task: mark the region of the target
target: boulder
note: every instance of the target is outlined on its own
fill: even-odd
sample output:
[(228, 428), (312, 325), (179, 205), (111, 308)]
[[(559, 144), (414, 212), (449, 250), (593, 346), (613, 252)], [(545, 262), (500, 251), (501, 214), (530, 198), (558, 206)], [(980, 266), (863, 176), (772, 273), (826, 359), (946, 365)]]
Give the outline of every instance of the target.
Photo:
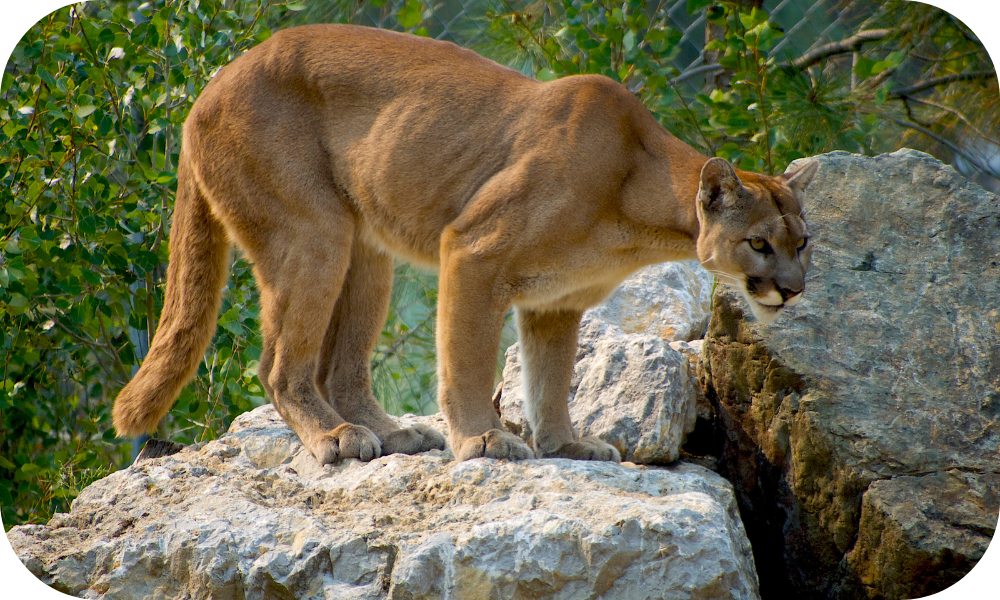
[(855, 580), (850, 583), (862, 586), (870, 597), (913, 598), (929, 595), (949, 586), (956, 577), (969, 572), (983, 554), (997, 526), (996, 492), (1000, 487), (1000, 476), (993, 473), (970, 473), (956, 470), (920, 476), (901, 476), (891, 479), (873, 481), (863, 496), (858, 541), (846, 559)]
[(711, 313), (711, 306), (714, 277), (695, 261), (679, 261), (652, 265), (641, 269), (622, 282), (605, 302), (586, 311), (590, 318), (610, 324), (626, 334), (640, 333), (654, 335), (668, 342), (697, 340), (703, 338)]
[[(91, 485), (75, 500), (70, 513), (57, 515), (46, 525), (15, 526), (8, 534), (14, 549), (31, 572), (52, 587), (75, 596), (110, 599), (157, 598), (333, 599), (528, 598), (759, 598), (752, 553), (742, 528), (730, 484), (716, 474), (693, 465), (679, 464), (667, 468), (556, 459), (509, 462), (481, 458), (456, 464), (450, 451), (386, 456), (367, 463), (349, 459), (335, 466), (319, 466), (269, 404), (237, 418), (226, 436), (172, 455), (141, 461)], [(403, 418), (443, 427), (441, 416)]]
[[(576, 360), (568, 399), (571, 417), (579, 434), (597, 436), (616, 447), (624, 460), (649, 464), (666, 464), (677, 460), (686, 435), (695, 427), (697, 387), (687, 358), (669, 343), (685, 343), (702, 334), (709, 316), (713, 278), (695, 262), (685, 261), (651, 266), (641, 270), (625, 281), (606, 302), (587, 311), (581, 323)], [(523, 412), (524, 397), (518, 343), (507, 349), (499, 409), (505, 427), (531, 443), (532, 432)]]
[(762, 594), (803, 598), (910, 598), (938, 591), (962, 577), (981, 556), (995, 531), (1000, 504), (1000, 316), (995, 302), (1000, 295), (1000, 200), (924, 153), (905, 150), (872, 158), (837, 152), (818, 157), (821, 167), (808, 192), (806, 208), (813, 251), (805, 298), (771, 325), (757, 323), (738, 297), (720, 285), (704, 346), (706, 394), (719, 414), (718, 448), (723, 472), (734, 484), (746, 526), (759, 560)]

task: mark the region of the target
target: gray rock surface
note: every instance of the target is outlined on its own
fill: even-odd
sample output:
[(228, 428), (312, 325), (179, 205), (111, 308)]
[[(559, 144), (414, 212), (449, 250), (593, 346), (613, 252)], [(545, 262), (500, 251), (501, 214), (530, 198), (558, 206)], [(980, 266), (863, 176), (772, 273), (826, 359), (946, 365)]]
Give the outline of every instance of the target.
[(952, 584), (954, 574), (969, 572), (989, 545), (997, 523), (997, 508), (995, 500), (1000, 489), (1000, 475), (993, 473), (975, 473), (953, 470), (921, 476), (905, 476), (873, 482), (863, 496), (858, 541), (847, 558), (852, 574), (870, 596), (915, 598), (929, 595)]
[[(686, 435), (694, 428), (698, 388), (687, 359), (668, 343), (689, 341), (703, 334), (710, 314), (713, 277), (692, 260), (648, 266), (626, 279), (606, 302), (587, 311), (581, 324), (577, 354), (569, 398), (570, 413), (579, 434), (597, 436), (616, 447), (625, 461), (650, 464), (663, 464), (677, 460)], [(532, 430), (524, 416), (521, 368), (518, 344), (507, 349), (499, 409), (505, 426), (531, 444)]]
[[(8, 534), (14, 549), (34, 575), (63, 592), (88, 598), (291, 598), (302, 599), (423, 598), (759, 598), (752, 554), (741, 525), (730, 483), (710, 471), (684, 463), (665, 468), (556, 459), (509, 462), (481, 459), (456, 464), (450, 452), (431, 451), (417, 456), (391, 455), (364, 464), (352, 459), (335, 466), (319, 466), (269, 405), (240, 416), (220, 439), (167, 456), (137, 463), (87, 487), (66, 514), (57, 515), (49, 524), (14, 527)], [(440, 416), (416, 418), (435, 427), (444, 425)]]
[[(1000, 200), (926, 154), (905, 150), (870, 158), (838, 152), (818, 157), (822, 164), (805, 202), (814, 252), (804, 300), (771, 326), (757, 324), (735, 295), (720, 286), (705, 343), (707, 394), (719, 410), (723, 472), (733, 481), (755, 552), (781, 558), (759, 566), (763, 592), (803, 598), (908, 598), (930, 593), (960, 578), (980, 558), (995, 528), (1000, 507), (1000, 314), (996, 305), (1000, 292)], [(910, 509), (903, 517), (903, 487), (920, 483), (935, 511)], [(963, 492), (975, 497), (963, 511), (948, 515), (942, 508)], [(936, 478), (958, 471), (968, 474), (969, 482), (930, 485)], [(939, 550), (928, 550), (917, 531), (933, 531)], [(939, 556), (945, 547), (954, 559), (937, 563), (920, 556)], [(916, 575), (936, 563), (934, 577)], [(882, 535), (873, 529), (879, 522), (887, 528)]]
[(633, 274), (620, 285), (605, 302), (587, 311), (588, 317), (613, 325), (626, 334), (638, 333), (655, 335), (668, 342), (677, 340), (688, 341), (702, 338), (711, 314), (711, 303), (714, 278), (695, 261), (680, 261), (647, 266)]

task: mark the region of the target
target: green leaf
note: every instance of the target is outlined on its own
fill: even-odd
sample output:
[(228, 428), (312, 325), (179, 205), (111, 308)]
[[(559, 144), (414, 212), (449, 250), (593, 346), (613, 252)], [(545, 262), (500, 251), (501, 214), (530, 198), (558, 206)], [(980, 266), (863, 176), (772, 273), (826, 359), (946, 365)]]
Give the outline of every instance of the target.
[(4, 70), (2, 77), (2, 81), (0, 81), (0, 94), (6, 94), (12, 85), (14, 80), (12, 75)]
[(879, 61), (871, 65), (869, 73), (872, 76), (876, 75), (882, 72), (891, 67), (892, 67), (892, 63), (888, 61)]
[(49, 85), (52, 88), (58, 89), (58, 85), (56, 80), (50, 72), (42, 66), (39, 66), (36, 71), (42, 81)]
[(551, 81), (557, 79), (558, 75), (550, 69), (546, 68), (540, 70), (536, 75), (536, 79), (540, 81)]
[(643, 37), (644, 41), (651, 42), (661, 41), (666, 39), (666, 33), (661, 29), (649, 29)]
[(80, 232), (86, 235), (92, 235), (96, 233), (97, 227), (97, 218), (93, 215), (89, 215), (80, 220), (78, 227)]
[(230, 321), (232, 322), (220, 323), (223, 328), (227, 330), (237, 336), (244, 336), (244, 329), (240, 323), (234, 321)]
[(291, 11), (301, 11), (307, 9), (307, 4), (304, 2), (291, 2), (286, 4), (286, 8)]
[(159, 263), (159, 258), (155, 253), (145, 250), (141, 250), (134, 257), (133, 261), (136, 266), (144, 272), (149, 272), (155, 269)]
[(872, 75), (872, 67), (877, 63), (872, 59), (864, 56), (860, 56), (855, 64), (853, 68), (854, 73), (863, 79), (864, 79)]
[(397, 19), (400, 25), (405, 28), (413, 27), (420, 23), (422, 19), (422, 14), (423, 8), (419, 0), (407, 0), (403, 7), (399, 11), (397, 15)]
[(271, 37), (272, 33), (270, 29), (263, 27), (259, 32), (254, 35), (254, 40), (260, 43), (265, 41)]
[(28, 299), (22, 295), (14, 292), (6, 304), (7, 311), (14, 315), (22, 314), (27, 311), (30, 305)]
[(740, 13), (740, 20), (746, 29), (751, 30), (764, 23), (768, 20), (769, 14), (765, 11), (754, 7), (750, 13)]
[(228, 310), (220, 317), (218, 323), (221, 324), (219, 325), (239, 321), (240, 311), (238, 306), (234, 306)]
[(96, 111), (97, 107), (93, 105), (85, 105), (77, 108), (74, 112), (79, 118), (84, 119)]
[(716, 25), (725, 26), (727, 25), (727, 11), (723, 6), (713, 5), (708, 8), (706, 12), (706, 20)]
[(667, 80), (665, 76), (658, 74), (653, 74), (655, 75), (650, 75), (647, 79), (646, 85), (648, 89), (654, 92), (665, 88), (667, 84)]

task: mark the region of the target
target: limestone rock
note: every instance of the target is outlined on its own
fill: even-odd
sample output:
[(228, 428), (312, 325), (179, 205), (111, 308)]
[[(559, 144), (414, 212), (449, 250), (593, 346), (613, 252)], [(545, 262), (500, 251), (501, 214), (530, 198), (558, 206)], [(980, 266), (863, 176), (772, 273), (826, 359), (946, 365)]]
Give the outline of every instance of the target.
[(978, 474), (954, 470), (923, 476), (902, 476), (892, 479), (874, 481), (863, 496), (858, 541), (847, 560), (852, 572), (870, 596), (913, 598), (926, 596), (946, 587), (969, 572), (986, 551), (997, 524), (997, 499), (1000, 495), (1000, 475), (992, 473)]
[(696, 415), (698, 419), (709, 421), (715, 419), (715, 411), (713, 406), (706, 396), (703, 382), (704, 376), (704, 359), (703, 350), (704, 340), (699, 339), (688, 342), (684, 341), (674, 341), (669, 343), (670, 347), (683, 355), (688, 359), (689, 371), (696, 394)]
[(677, 340), (688, 341), (702, 338), (710, 316), (714, 278), (695, 261), (680, 261), (647, 266), (635, 273), (623, 282), (604, 303), (589, 310), (587, 314), (592, 318), (614, 325), (624, 333), (638, 333), (655, 335), (668, 342)]
[[(481, 459), (455, 463), (450, 452), (433, 451), (414, 456), (391, 455), (366, 463), (353, 460), (321, 468), (268, 404), (236, 419), (228, 434), (204, 445), (189, 447), (174, 455), (142, 461), (91, 485), (74, 502), (70, 513), (58, 515), (47, 524), (15, 527), (8, 534), (14, 549), (31, 572), (55, 588), (78, 597), (107, 599), (160, 598), (330, 599), (533, 598), (759, 598), (752, 554), (741, 525), (730, 484), (712, 472), (686, 463), (662, 468), (557, 459), (510, 462)], [(417, 418), (433, 426), (441, 424), (440, 417)]]
[[(736, 295), (719, 286), (705, 346), (708, 395), (719, 410), (721, 463), (735, 488), (756, 553), (781, 559), (759, 562), (763, 593), (806, 598), (906, 598), (936, 591), (955, 580), (981, 556), (981, 546), (962, 537), (969, 528), (992, 537), (1000, 505), (995, 479), (1000, 466), (1000, 316), (995, 301), (1000, 295), (1000, 200), (924, 153), (903, 150), (872, 158), (837, 152), (818, 157), (821, 165), (805, 205), (813, 247), (812, 264), (803, 300), (771, 326), (756, 323)], [(911, 509), (905, 519), (899, 511), (902, 486), (918, 484), (929, 494), (926, 501), (942, 510), (962, 489), (977, 497), (975, 508), (935, 522), (934, 511)], [(948, 548), (953, 566), (936, 578), (905, 578), (932, 564)], [(929, 484), (955, 470), (979, 477), (980, 484)], [(942, 531), (930, 549), (916, 531)]]

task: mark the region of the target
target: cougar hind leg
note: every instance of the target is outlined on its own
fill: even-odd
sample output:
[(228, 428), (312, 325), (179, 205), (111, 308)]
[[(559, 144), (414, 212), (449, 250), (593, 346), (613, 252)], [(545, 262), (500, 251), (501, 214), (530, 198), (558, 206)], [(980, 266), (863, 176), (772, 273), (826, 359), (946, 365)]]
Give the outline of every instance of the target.
[(314, 382), (323, 346), (323, 335), (343, 285), (350, 261), (354, 224), (353, 218), (342, 206), (327, 202), (322, 210), (303, 210), (320, 204), (301, 203), (298, 213), (286, 213), (258, 232), (248, 253), (255, 264), (254, 271), (261, 297), (261, 324), (264, 346), (257, 374), (277, 411), (320, 464), (333, 463), (343, 458), (375, 459), (381, 455), (381, 444), (376, 435), (365, 427), (349, 423), (320, 394)]
[(390, 256), (355, 238), (349, 267), (325, 335), (316, 377), (317, 387), (329, 403), (348, 422), (367, 427), (380, 439), (383, 454), (402, 453), (411, 454), (445, 447), (445, 437), (433, 428), (423, 425), (401, 428), (388, 416), (373, 394), (370, 362), (372, 353), (387, 316), (393, 279), (393, 262)]

